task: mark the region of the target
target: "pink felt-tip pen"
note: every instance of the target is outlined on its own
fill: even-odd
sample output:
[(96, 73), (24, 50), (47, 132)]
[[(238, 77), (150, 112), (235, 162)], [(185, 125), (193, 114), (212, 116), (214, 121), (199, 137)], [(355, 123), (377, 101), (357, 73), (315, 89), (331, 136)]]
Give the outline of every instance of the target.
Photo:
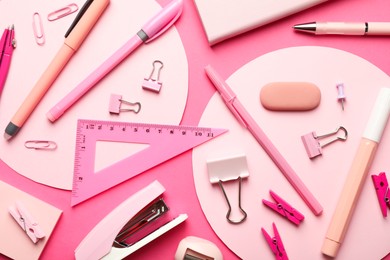
[(240, 102), (235, 94), (232, 90), (216, 71), (209, 65), (205, 69), (207, 75), (217, 90), (220, 94), (226, 105), (240, 123), (249, 130), (249, 131), (273, 161), (309, 207), (315, 215), (320, 215), (324, 211), (322, 207), (302, 181), (275, 146)]
[(48, 111), (46, 116), (51, 122), (55, 122), (60, 117), (75, 103), (83, 96), (128, 56), (143, 43), (147, 43), (153, 40), (162, 34), (174, 24), (181, 14), (183, 6), (183, 0), (173, 0), (145, 24), (140, 31), (130, 39), (119, 49), (78, 85), (67, 95)]
[(346, 233), (360, 194), (369, 169), (372, 163), (390, 114), (390, 88), (382, 88), (379, 93), (367, 125), (359, 145), (350, 169), (331, 222), (328, 229), (322, 248), (322, 253), (331, 257), (335, 257), (336, 256), (343, 241)]

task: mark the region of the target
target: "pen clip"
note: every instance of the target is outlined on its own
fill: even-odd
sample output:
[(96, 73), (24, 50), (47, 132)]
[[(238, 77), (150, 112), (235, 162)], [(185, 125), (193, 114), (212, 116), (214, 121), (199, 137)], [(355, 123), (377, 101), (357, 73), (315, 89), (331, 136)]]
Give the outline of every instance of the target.
[(88, 9), (93, 2), (93, 0), (87, 0), (80, 10), (76, 17), (69, 28), (65, 35), (65, 37), (66, 39), (75, 27), (77, 24), (81, 19), (84, 14)]

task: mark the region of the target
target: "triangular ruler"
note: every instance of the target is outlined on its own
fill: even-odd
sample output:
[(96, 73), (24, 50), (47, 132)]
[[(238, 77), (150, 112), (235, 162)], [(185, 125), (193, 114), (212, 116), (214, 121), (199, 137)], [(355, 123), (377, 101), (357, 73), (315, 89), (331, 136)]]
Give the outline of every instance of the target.
[[(214, 138), (226, 132), (226, 129), (219, 129), (191, 126), (150, 124), (125, 122), (86, 120), (80, 119), (77, 124), (77, 128), (73, 184), (71, 205), (74, 206), (153, 167), (166, 161), (182, 153)], [(96, 143), (100, 141), (119, 142), (130, 143), (147, 144), (148, 147), (117, 162), (95, 172), (95, 163)], [(115, 151), (107, 151), (107, 153), (115, 153)]]

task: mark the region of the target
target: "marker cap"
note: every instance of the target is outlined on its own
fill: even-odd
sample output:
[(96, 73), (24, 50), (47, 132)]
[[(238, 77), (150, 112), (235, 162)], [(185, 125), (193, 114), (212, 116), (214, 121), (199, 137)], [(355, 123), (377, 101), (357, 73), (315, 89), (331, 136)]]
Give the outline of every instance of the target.
[(381, 88), (371, 113), (370, 117), (363, 135), (363, 137), (379, 143), (388, 120), (390, 113), (390, 88)]

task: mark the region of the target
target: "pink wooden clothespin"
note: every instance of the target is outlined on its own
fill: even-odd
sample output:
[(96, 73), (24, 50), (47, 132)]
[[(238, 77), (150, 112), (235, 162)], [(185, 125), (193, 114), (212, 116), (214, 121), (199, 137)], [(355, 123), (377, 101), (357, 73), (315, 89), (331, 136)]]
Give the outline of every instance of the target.
[[(322, 148), (334, 142), (339, 140), (343, 141), (347, 140), (348, 133), (346, 129), (344, 127), (340, 126), (340, 127), (335, 130), (335, 131), (325, 134), (321, 135), (317, 135), (316, 132), (311, 132), (302, 136), (301, 137), (303, 143), (306, 151), (310, 159), (311, 159), (318, 156), (322, 154)], [(344, 136), (337, 136), (333, 139), (323, 144), (320, 143), (319, 140), (320, 139), (333, 135), (337, 134), (341, 129), (344, 132)]]
[(41, 239), (45, 237), (45, 235), (43, 231), (37, 222), (33, 219), (31, 215), (25, 207), (21, 202), (17, 201), (14, 206), (10, 206), (9, 208), (9, 212), (19, 225), (33, 242), (34, 243), (36, 243)]
[(376, 190), (377, 197), (379, 202), (383, 217), (387, 217), (387, 207), (389, 207), (390, 209), (390, 200), (388, 192), (389, 192), (389, 188), (388, 183), (385, 172), (382, 172), (378, 175), (373, 175), (371, 176), (373, 181), (374, 186)]
[(275, 256), (275, 259), (280, 260), (288, 260), (288, 257), (283, 244), (280, 236), (277, 229), (275, 224), (273, 223), (272, 225), (275, 236), (271, 238), (271, 236), (263, 229), (265, 228), (261, 228), (261, 230), (268, 244)]
[(276, 202), (276, 203), (271, 202), (263, 199), (262, 201), (264, 204), (290, 221), (295, 224), (298, 225), (304, 220), (304, 215), (302, 214), (285, 201), (275, 193), (271, 190), (270, 189), (270, 194), (272, 197)]

